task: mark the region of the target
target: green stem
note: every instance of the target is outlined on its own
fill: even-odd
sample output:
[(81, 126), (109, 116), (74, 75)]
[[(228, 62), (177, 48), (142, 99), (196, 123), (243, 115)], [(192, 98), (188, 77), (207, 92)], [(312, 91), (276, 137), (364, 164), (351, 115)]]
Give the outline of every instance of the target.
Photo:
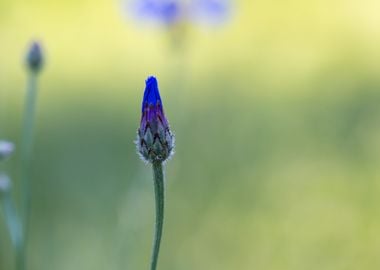
[(154, 183), (155, 195), (156, 215), (155, 228), (155, 232), (151, 262), (151, 270), (156, 270), (157, 266), (158, 259), (161, 240), (163, 227), (164, 215), (164, 177), (162, 164), (161, 162), (153, 163)]
[(35, 111), (37, 96), (37, 74), (32, 71), (29, 75), (26, 92), (25, 107), (23, 121), (21, 148), (21, 184), (22, 190), (21, 197), (22, 201), (21, 203), (23, 231), (23, 240), (22, 251), (17, 260), (17, 264), (20, 265), (19, 270), (25, 269), (26, 253), (28, 238), (30, 215), (31, 188), (30, 179), (30, 166), (32, 157), (33, 137), (33, 132)]
[(22, 226), (21, 224), (11, 197), (10, 193), (6, 193), (3, 197), (3, 203), (5, 218), (13, 246), (15, 248), (17, 269), (20, 270), (25, 269), (24, 247), (23, 237)]

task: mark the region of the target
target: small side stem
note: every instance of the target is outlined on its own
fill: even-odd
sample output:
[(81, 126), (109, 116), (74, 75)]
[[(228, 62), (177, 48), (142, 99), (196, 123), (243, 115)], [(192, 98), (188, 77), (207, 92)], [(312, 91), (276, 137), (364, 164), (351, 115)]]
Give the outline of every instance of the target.
[(158, 163), (153, 163), (154, 183), (155, 195), (156, 215), (155, 228), (155, 232), (151, 262), (151, 270), (156, 270), (157, 266), (158, 259), (161, 240), (163, 228), (164, 214), (164, 180), (163, 167), (161, 162), (156, 162)]

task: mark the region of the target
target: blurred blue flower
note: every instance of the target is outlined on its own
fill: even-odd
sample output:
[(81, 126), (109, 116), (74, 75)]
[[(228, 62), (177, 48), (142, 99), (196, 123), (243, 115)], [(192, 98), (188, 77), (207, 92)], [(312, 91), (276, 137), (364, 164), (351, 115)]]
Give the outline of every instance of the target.
[(184, 22), (197, 23), (197, 22), (209, 24), (214, 24), (222, 22), (226, 20), (230, 11), (229, 0), (192, 0), (188, 1), (174, 0), (132, 0), (131, 9), (135, 17), (141, 20), (171, 26)]
[(133, 11), (138, 18), (145, 20), (162, 23), (170, 25), (175, 23), (181, 18), (180, 13), (181, 13), (180, 9), (181, 7), (178, 1), (162, 0), (161, 1), (153, 0), (136, 0), (133, 4)]
[(14, 152), (15, 147), (13, 143), (8, 141), (0, 140), (0, 161), (7, 158), (8, 157)]
[(229, 1), (225, 0), (193, 0), (190, 2), (191, 6), (191, 11), (192, 21), (196, 22), (216, 24), (226, 21), (231, 10), (229, 3)]

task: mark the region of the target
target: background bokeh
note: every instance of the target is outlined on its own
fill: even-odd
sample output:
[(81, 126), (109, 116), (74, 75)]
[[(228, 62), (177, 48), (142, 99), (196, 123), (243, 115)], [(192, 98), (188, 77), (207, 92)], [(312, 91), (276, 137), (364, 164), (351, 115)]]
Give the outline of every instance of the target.
[[(29, 259), (30, 270), (59, 270), (148, 269), (153, 231), (154, 211), (153, 187), (150, 168), (138, 160), (133, 143), (140, 118), (140, 106), (145, 78), (149, 75), (157, 75), (166, 112), (176, 136), (176, 154), (167, 166), (167, 208), (159, 269), (174, 270), (214, 269), (265, 270), (329, 270), (380, 269), (380, 2), (373, 0), (295, 0), (273, 1), (262, 0), (233, 2), (230, 19), (216, 27), (194, 24), (171, 29), (147, 26), (133, 20), (118, 1), (94, 1), (0, 0), (0, 137), (19, 143), (26, 77), (23, 60), (28, 43), (35, 38), (43, 43), (47, 59), (45, 69), (40, 77), (32, 176), (33, 197)], [(0, 270), (14, 269), (11, 245), (0, 211)], [(9, 173), (14, 181), (14, 198), (18, 199), (19, 155), (19, 151), (0, 168)]]

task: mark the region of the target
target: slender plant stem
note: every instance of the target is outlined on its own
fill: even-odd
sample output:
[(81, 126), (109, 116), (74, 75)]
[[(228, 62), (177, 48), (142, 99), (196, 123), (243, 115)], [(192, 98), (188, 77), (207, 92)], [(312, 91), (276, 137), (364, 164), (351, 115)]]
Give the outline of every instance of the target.
[(28, 238), (30, 215), (31, 188), (30, 179), (30, 167), (32, 155), (33, 141), (33, 132), (35, 111), (37, 96), (37, 74), (33, 72), (30, 72), (27, 84), (25, 106), (22, 131), (21, 152), (21, 176), (22, 190), (21, 197), (22, 201), (21, 205), (23, 230), (23, 239), (22, 252), (17, 259), (17, 265), (20, 265), (19, 270), (25, 269), (26, 253)]
[(163, 167), (161, 162), (153, 163), (154, 183), (155, 195), (156, 215), (155, 228), (155, 232), (151, 262), (151, 270), (156, 270), (157, 266), (158, 259), (161, 240), (163, 228), (164, 214), (164, 180)]
[(18, 270), (25, 269), (25, 262), (23, 254), (23, 235), (22, 228), (19, 217), (16, 212), (16, 209), (13, 203), (10, 192), (6, 194), (4, 194), (3, 203), (5, 218), (12, 243), (15, 249), (16, 255), (16, 266)]

